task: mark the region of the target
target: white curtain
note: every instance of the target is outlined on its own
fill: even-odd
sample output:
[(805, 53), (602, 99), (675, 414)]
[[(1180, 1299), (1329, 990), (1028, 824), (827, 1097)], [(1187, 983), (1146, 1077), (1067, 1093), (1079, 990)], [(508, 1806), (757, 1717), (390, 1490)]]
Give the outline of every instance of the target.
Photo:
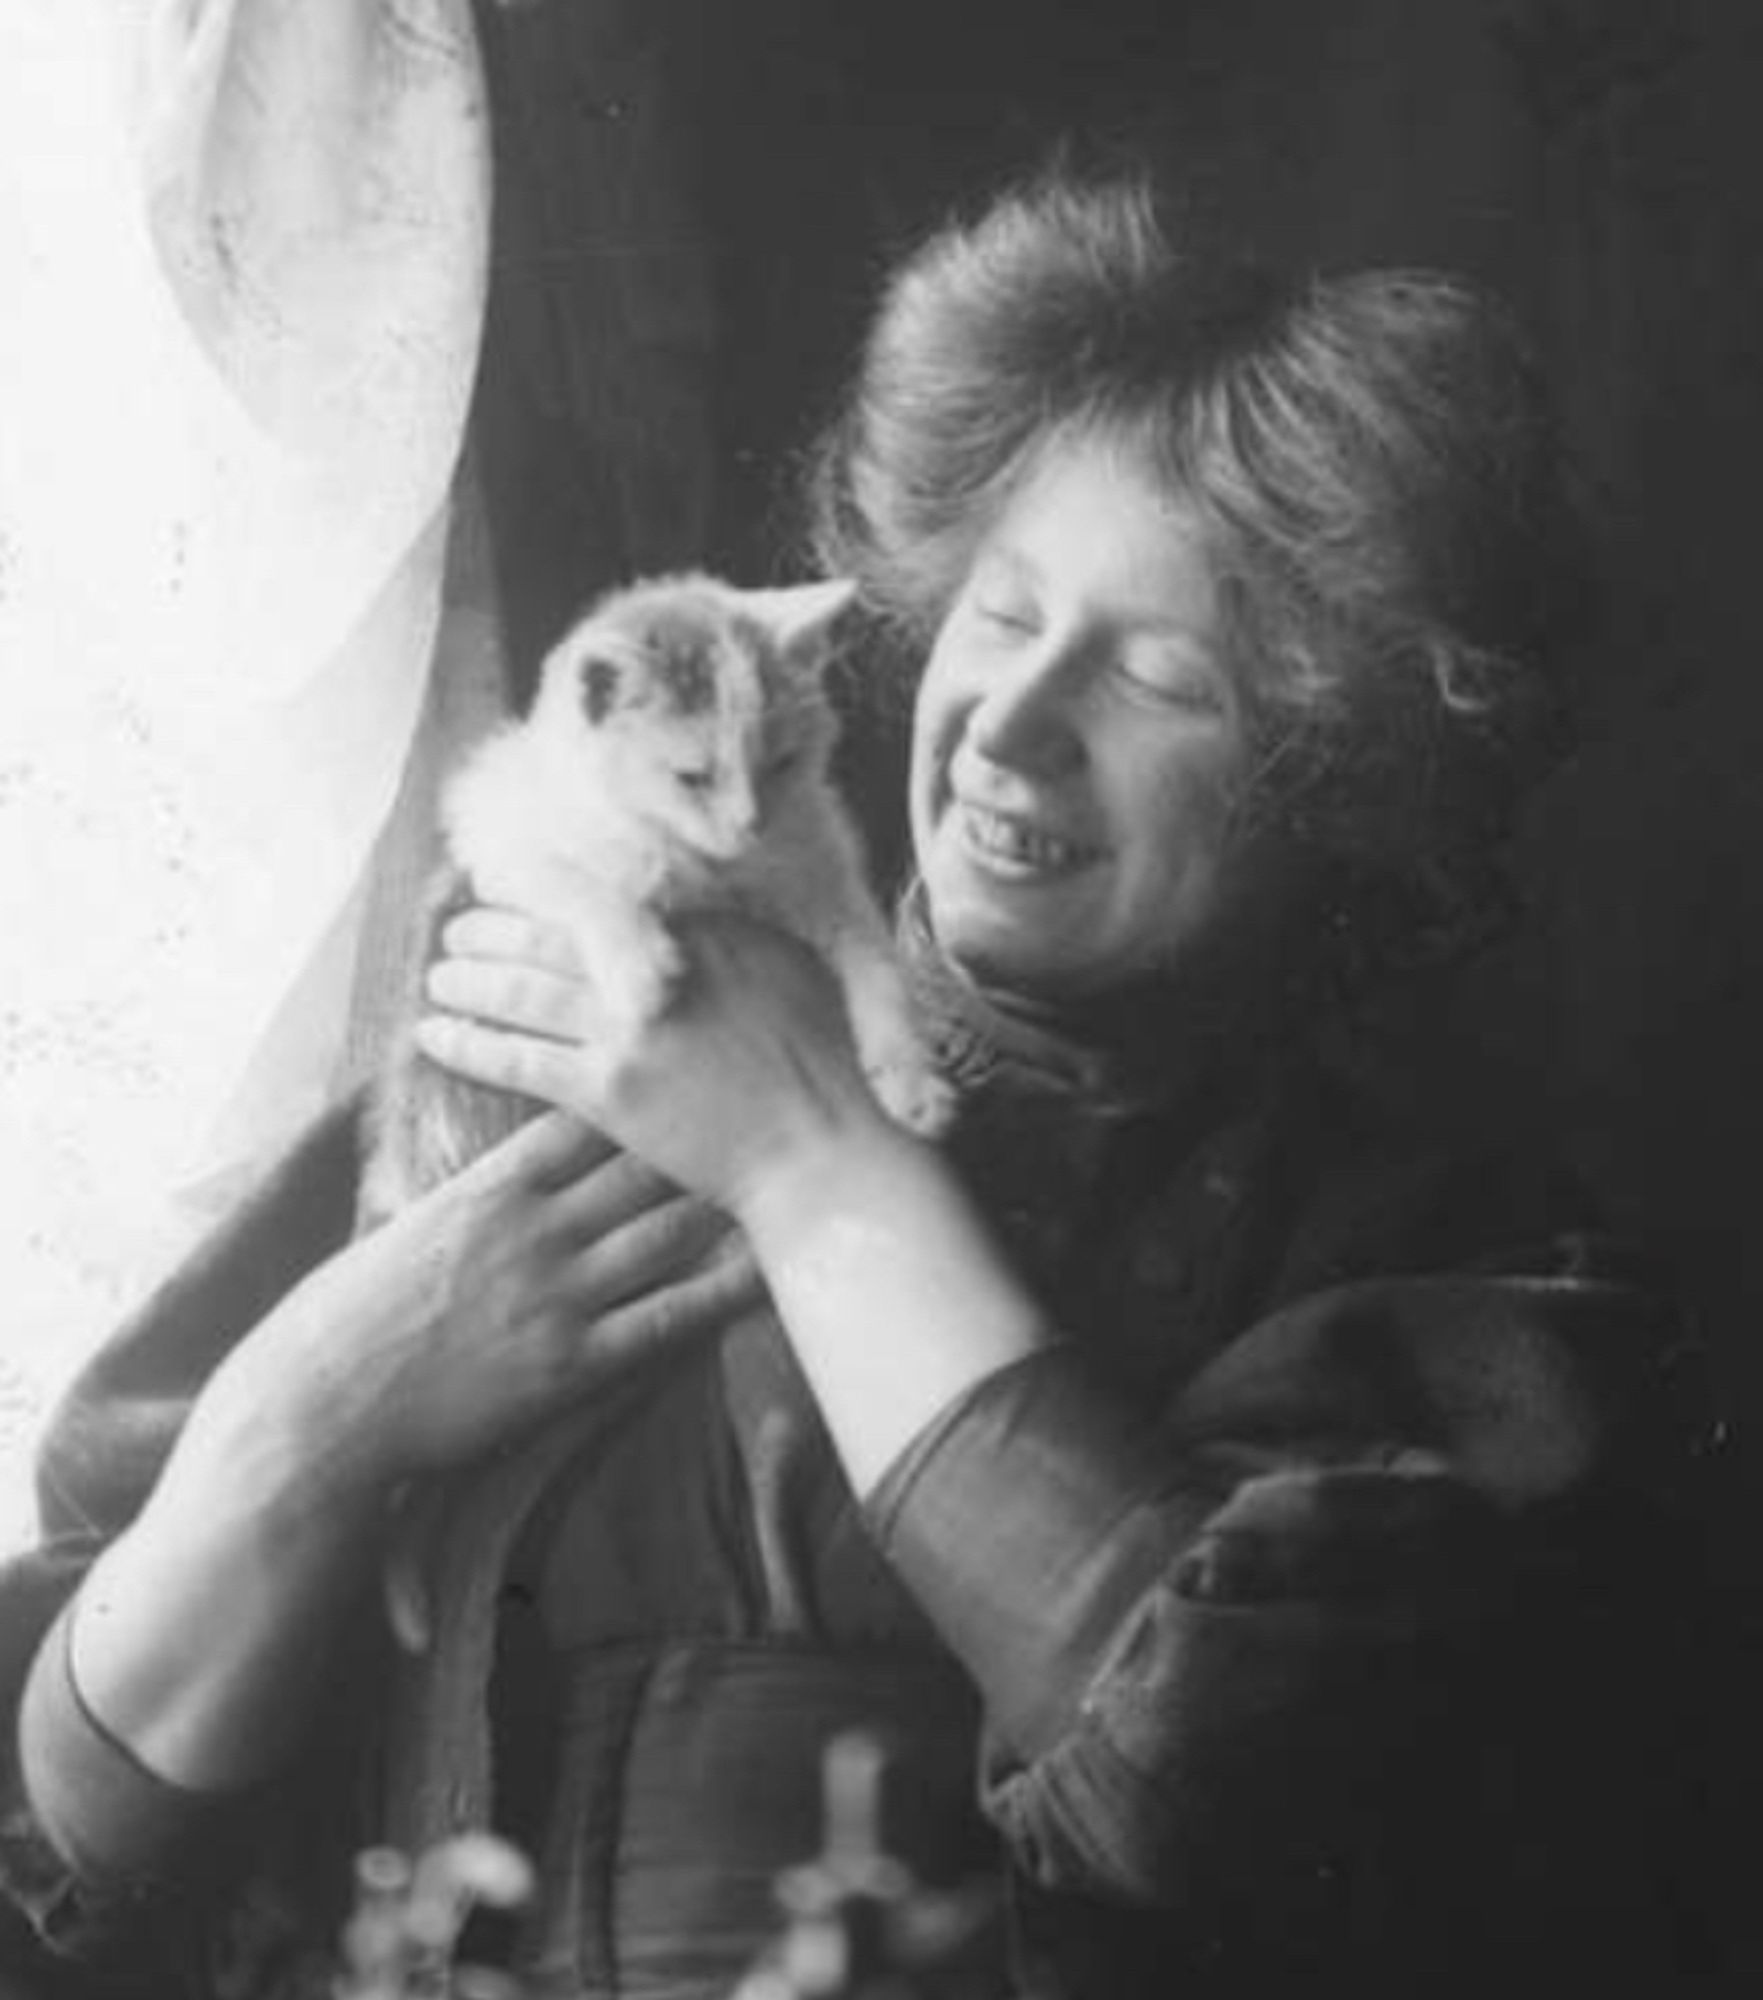
[[(0, 1543), (15, 1523), (25, 1440), (44, 1397), (82, 1347), (189, 1233), (191, 1189), (214, 1190), (316, 1107), (336, 1083), (367, 858), (396, 789), (419, 713), (437, 627), (451, 479), (461, 446), (485, 303), (489, 193), (487, 113), (468, 0), (0, 0), (0, 1216)], [(302, 1033), (269, 1033), (298, 989)]]

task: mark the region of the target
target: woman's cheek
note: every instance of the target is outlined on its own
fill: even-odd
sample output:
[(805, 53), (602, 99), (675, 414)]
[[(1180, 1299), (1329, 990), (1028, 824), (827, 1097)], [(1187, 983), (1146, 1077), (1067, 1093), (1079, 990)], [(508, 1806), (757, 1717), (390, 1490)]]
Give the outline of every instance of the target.
[(921, 714), (915, 733), (909, 772), (908, 817), (915, 855), (921, 871), (928, 869), (939, 834), (946, 836), (949, 830), (950, 772), (956, 738), (949, 731), (936, 729), (928, 716)]

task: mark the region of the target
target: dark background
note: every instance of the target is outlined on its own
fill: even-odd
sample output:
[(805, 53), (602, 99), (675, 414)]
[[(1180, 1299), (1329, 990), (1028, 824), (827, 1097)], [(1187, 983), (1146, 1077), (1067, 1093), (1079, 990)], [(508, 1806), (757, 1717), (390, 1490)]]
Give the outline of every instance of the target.
[[(1756, 490), (1762, 447), (1763, 8), (1754, 0), (1069, 0), (544, 0), (523, 10), (483, 9), (499, 142), (495, 285), (475, 435), (518, 686), (570, 611), (609, 577), (701, 561), (749, 580), (792, 570), (789, 466), (830, 403), (890, 254), (960, 198), (1075, 132), (1087, 153), (1148, 150), (1186, 186), (1198, 222), (1320, 271), (1391, 262), (1451, 266), (1492, 284), (1520, 309), (1552, 368), (1570, 445), (1600, 505), (1614, 615), (1611, 641), (1580, 675), (1585, 745), (1540, 799), (1524, 862), (1531, 911), (1518, 942), (1458, 994), (1443, 1064), (1462, 1104), (1523, 1106), (1577, 1162), (1618, 1221), (1671, 1251), (1715, 1358), (1721, 1530), (1747, 1569), (1763, 1397), (1763, 1230), (1752, 1220), (1763, 1188), (1763, 781), (1763, 561)], [(894, 740), (878, 725), (870, 761), (883, 771)]]

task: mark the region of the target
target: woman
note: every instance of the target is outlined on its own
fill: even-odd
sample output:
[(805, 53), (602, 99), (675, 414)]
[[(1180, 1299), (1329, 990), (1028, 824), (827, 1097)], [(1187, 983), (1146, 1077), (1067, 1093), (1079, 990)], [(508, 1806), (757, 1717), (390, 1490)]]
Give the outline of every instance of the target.
[[(773, 1927), (771, 1879), (815, 1845), (821, 1749), (853, 1723), (890, 1743), (894, 1844), (930, 1879), (1007, 1884), (1007, 1933), (983, 1991), (1289, 1991), (1302, 1976), (1413, 1990), (1595, 1970), (1622, 1908), (1627, 1969), (1676, 1944), (1652, 1869), (1632, 1689), (1601, 1652), (1616, 1548), (1636, 1549), (1635, 1413), (1659, 1360), (1655, 1319), (1563, 1218), (1541, 1166), (1454, 1157), (1356, 1048), (1352, 1025), (1404, 966), (1473, 936), (1496, 895), (1489, 855), (1546, 736), (1557, 609), (1553, 465), (1529, 367), (1499, 318), (1443, 280), (1373, 276), (1292, 289), (1188, 264), (1133, 190), (1048, 182), (933, 240), (896, 279), (821, 472), (825, 550), (925, 662), (914, 722), (904, 943), (963, 1111), (943, 1152), (888, 1125), (866, 1090), (829, 982), (798, 946), (734, 918), (691, 927), (692, 981), (668, 1016), (633, 1034), (605, 1021), (568, 938), (488, 908), (458, 918), (432, 984), (431, 1055), (554, 1109), (385, 1231), (348, 1249), (353, 1132), (337, 1119), (87, 1373), (46, 1448), (51, 1539), (12, 1579), (10, 1686), (25, 1688), (6, 1839), (14, 1898), (45, 1938), (119, 1989), (297, 1990), (346, 1898), (348, 1854), (372, 1831), (414, 1842), (486, 1814), (536, 1853), (543, 1889), (511, 1957), (537, 1993), (724, 1993)], [(482, 1462), (438, 1641), (425, 1661), (389, 1663), (373, 1601), (381, 1510), (404, 1479)]]

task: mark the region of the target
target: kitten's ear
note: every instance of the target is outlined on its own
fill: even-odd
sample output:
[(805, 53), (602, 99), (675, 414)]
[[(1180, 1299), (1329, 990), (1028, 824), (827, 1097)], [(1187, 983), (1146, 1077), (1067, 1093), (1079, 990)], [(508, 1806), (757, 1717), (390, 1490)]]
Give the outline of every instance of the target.
[(792, 652), (816, 650), (827, 637), (835, 623), (855, 599), (859, 588), (853, 579), (841, 578), (800, 585), (748, 592), (755, 609), (765, 621), (780, 646)]

